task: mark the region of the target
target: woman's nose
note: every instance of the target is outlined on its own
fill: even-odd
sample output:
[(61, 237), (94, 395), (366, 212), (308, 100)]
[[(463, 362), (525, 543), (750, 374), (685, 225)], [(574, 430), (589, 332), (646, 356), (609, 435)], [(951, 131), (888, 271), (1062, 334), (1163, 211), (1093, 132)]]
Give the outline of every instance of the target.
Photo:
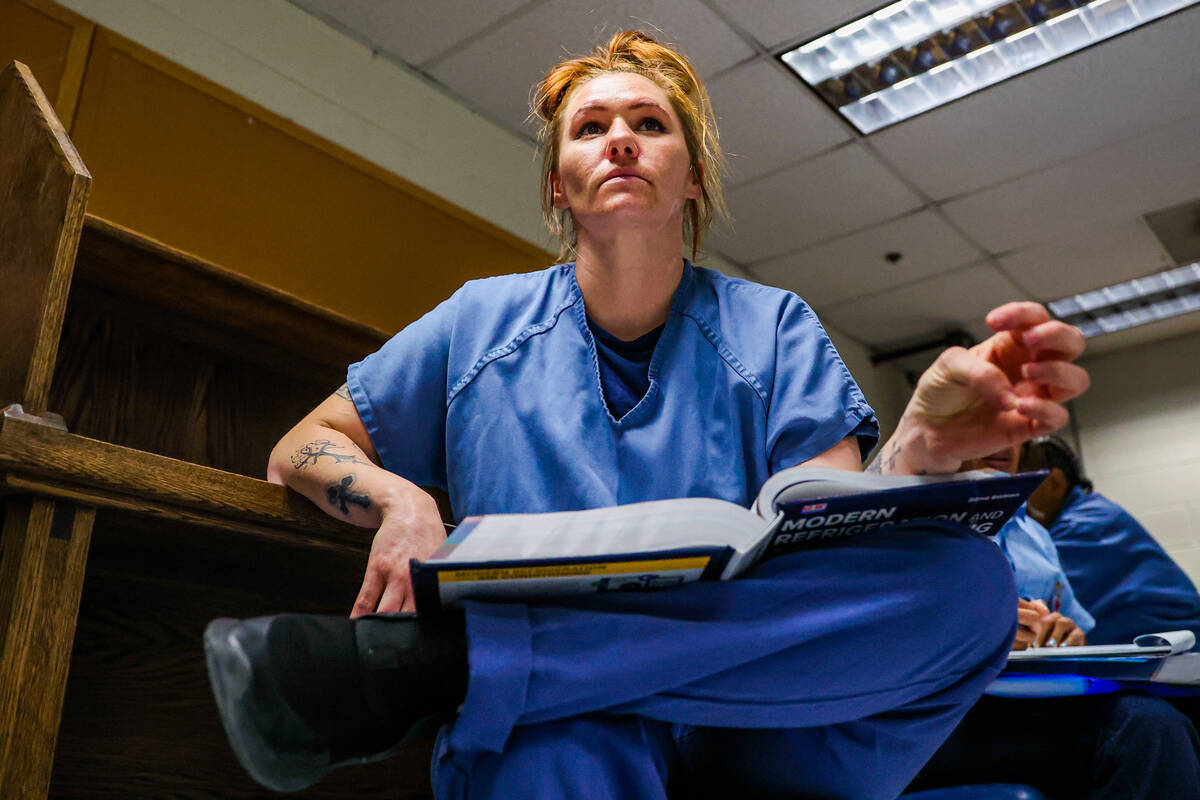
[(637, 140), (632, 130), (622, 121), (617, 121), (610, 129), (608, 147), (608, 155), (611, 161), (612, 159), (636, 157), (639, 153)]

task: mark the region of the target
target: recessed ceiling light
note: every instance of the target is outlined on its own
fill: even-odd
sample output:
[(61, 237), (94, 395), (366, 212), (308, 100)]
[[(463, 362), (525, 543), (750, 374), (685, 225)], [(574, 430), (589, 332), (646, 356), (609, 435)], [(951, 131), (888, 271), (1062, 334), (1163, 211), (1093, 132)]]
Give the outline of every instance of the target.
[(1061, 299), (1048, 304), (1050, 311), (1061, 319), (1079, 328), (1087, 338), (1200, 310), (1200, 261), (1185, 266)]
[(901, 0), (782, 54), (781, 60), (865, 135), (1149, 22), (1200, 0), (1020, 0), (1011, 3), (992, 0)]

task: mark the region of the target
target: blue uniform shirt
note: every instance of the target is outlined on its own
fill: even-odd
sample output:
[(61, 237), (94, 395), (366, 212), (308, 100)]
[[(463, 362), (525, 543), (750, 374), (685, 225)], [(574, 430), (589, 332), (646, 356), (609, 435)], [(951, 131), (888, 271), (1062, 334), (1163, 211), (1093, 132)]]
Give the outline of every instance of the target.
[(1096, 643), (1128, 643), (1139, 634), (1178, 629), (1190, 629), (1200, 635), (1200, 596), (1191, 580), (1150, 535), (1127, 511), (1098, 493), (1087, 493), (1077, 487), (1070, 492), (1059, 515), (1049, 529), (1065, 570), (1080, 599), (1096, 615), (1097, 623), (1090, 639)]
[(1042, 600), (1049, 609), (1072, 619), (1078, 627), (1086, 633), (1090, 632), (1096, 623), (1092, 615), (1077, 598), (1070, 581), (1063, 569), (1054, 543), (1045, 527), (1027, 515), (1026, 506), (1022, 505), (1006, 525), (999, 530), (994, 538), (1013, 567), (1018, 596), (1032, 600)]
[(604, 404), (595, 346), (572, 263), (541, 271), (472, 281), (347, 372), (349, 390), (384, 467), (416, 483), (447, 488), (456, 519), (472, 514), (569, 510), (675, 497), (710, 496), (747, 505), (771, 473), (818, 455), (853, 433), (866, 452), (879, 436), (875, 417), (811, 309), (793, 293), (731, 278), (687, 263), (650, 363), (648, 390), (618, 422)]

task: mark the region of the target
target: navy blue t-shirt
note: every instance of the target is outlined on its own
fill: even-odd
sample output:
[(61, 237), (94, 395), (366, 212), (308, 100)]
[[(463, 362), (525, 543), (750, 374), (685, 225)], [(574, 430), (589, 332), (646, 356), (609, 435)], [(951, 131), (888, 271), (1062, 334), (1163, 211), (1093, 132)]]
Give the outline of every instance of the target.
[(614, 418), (620, 419), (636, 406), (649, 389), (649, 370), (654, 350), (665, 325), (661, 325), (649, 332), (633, 340), (623, 340), (603, 329), (589, 315), (587, 322), (595, 340), (602, 388), (605, 400)]

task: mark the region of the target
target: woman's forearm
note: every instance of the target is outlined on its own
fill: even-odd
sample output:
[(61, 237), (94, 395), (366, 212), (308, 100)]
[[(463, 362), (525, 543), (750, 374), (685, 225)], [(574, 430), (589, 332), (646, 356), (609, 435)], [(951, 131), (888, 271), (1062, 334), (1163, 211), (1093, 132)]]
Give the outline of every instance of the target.
[(437, 511), (434, 501), (414, 484), (374, 464), (348, 435), (318, 423), (306, 420), (298, 424), (279, 441), (271, 453), (268, 468), (268, 479), (272, 482), (290, 487), (336, 518), (364, 527), (378, 528), (386, 512), (400, 504), (431, 505)]

